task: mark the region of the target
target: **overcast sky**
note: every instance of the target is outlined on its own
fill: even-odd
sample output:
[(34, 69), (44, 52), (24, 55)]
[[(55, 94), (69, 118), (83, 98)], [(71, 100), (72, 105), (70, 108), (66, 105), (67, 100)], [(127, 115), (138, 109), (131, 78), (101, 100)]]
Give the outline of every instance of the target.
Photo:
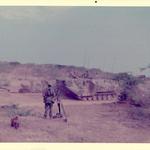
[(44, 63), (83, 66), (92, 68), (93, 67), (99, 68), (105, 71), (115, 72), (134, 71), (141, 67), (144, 67), (150, 64), (150, 8), (126, 8), (98, 7), (96, 8), (92, 7), (8, 7), (0, 6), (0, 61), (18, 61), (24, 63)]

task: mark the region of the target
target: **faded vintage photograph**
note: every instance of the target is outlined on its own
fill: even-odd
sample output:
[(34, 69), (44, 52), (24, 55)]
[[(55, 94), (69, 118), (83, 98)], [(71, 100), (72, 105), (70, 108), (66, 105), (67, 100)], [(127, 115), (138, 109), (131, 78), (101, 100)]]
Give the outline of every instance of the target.
[(150, 143), (150, 7), (74, 7), (30, 6), (1, 6), (0, 9), (0, 142), (39, 142), (54, 143), (58, 142), (65, 143)]

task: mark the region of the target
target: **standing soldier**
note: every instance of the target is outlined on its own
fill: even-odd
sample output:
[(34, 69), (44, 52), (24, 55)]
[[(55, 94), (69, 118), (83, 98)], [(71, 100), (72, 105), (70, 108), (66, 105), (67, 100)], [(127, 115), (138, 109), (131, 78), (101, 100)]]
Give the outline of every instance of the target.
[(54, 98), (55, 95), (51, 85), (49, 83), (48, 86), (43, 92), (43, 101), (45, 105), (44, 119), (45, 118), (47, 118), (47, 114), (49, 110), (49, 117), (52, 118), (52, 109), (54, 102), (53, 98)]

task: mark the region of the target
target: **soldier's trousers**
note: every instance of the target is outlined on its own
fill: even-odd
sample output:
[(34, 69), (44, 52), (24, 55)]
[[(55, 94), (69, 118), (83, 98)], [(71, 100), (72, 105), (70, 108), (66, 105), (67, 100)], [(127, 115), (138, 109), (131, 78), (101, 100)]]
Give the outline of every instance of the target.
[(45, 108), (44, 117), (46, 118), (48, 113), (49, 113), (49, 117), (52, 118), (52, 110), (53, 104), (51, 103), (45, 103)]

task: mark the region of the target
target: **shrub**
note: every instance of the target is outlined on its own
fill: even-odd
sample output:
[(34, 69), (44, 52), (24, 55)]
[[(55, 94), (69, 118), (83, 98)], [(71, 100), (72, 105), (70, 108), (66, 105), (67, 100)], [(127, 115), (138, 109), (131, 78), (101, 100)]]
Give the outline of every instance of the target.
[(138, 78), (131, 75), (127, 73), (121, 73), (117, 74), (114, 78), (115, 81), (116, 79), (119, 83), (121, 88), (120, 94), (118, 98), (119, 101), (134, 100), (135, 98), (135, 89), (136, 89), (138, 84), (141, 83), (141, 80)]
[(21, 93), (30, 93), (31, 91), (30, 87), (27, 85), (21, 84), (21, 87), (18, 92)]
[(32, 115), (32, 110), (25, 107), (19, 107), (19, 105), (17, 104), (13, 104), (9, 105), (5, 105), (0, 107), (6, 110), (4, 111), (8, 112), (7, 113), (9, 117), (20, 116), (28, 116)]

